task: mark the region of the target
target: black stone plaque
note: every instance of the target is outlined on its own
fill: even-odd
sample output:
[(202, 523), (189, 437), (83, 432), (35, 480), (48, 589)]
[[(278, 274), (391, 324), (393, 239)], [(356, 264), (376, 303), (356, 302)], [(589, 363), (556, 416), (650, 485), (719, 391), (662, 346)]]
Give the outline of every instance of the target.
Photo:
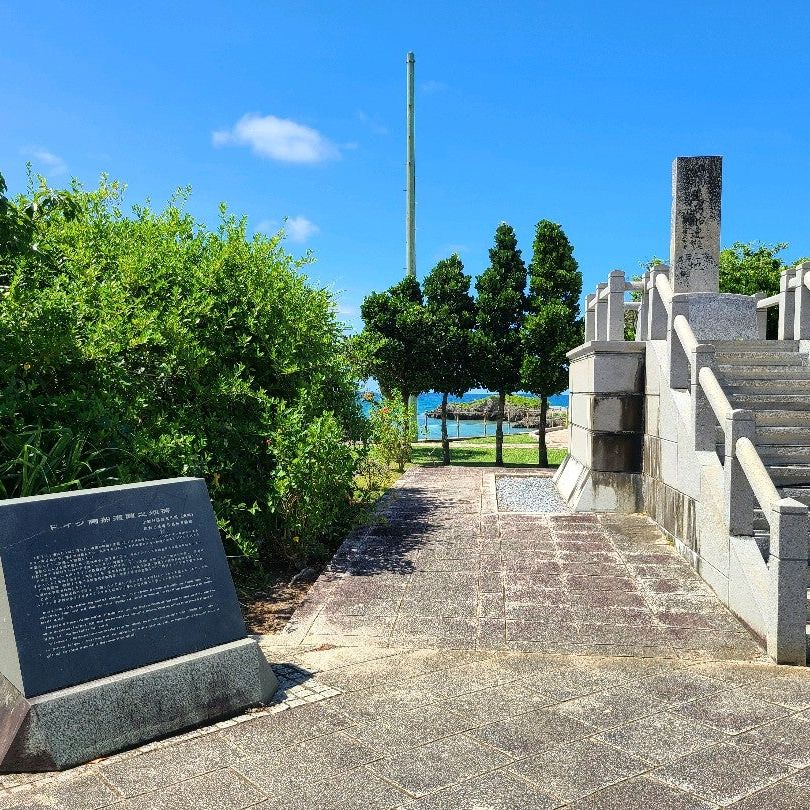
[(0, 559), (7, 602), (0, 609), (0, 670), (27, 698), (244, 638), (246, 632), (204, 480), (186, 478), (0, 501)]

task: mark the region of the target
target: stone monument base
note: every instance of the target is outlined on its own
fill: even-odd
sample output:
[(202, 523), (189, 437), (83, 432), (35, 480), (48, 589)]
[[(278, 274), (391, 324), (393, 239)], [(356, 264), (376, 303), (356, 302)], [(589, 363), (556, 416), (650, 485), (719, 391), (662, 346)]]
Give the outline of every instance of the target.
[(249, 707), (268, 703), (278, 684), (257, 643), (251, 639), (244, 639), (27, 699), (9, 682), (0, 675), (0, 772), (61, 770), (174, 733), (238, 714)]
[(673, 301), (677, 305), (685, 301), (687, 309), (682, 313), (687, 316), (696, 338), (699, 342), (708, 343), (715, 341), (738, 340), (756, 340), (759, 336), (757, 321), (756, 301), (750, 296), (728, 293), (692, 292), (694, 293), (679, 293), (673, 296)]

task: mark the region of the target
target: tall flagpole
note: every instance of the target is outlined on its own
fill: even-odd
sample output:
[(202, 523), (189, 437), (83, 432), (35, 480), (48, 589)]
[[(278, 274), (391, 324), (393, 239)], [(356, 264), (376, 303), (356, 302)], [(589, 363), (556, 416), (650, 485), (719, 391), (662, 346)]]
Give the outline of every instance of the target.
[[(414, 68), (415, 60), (413, 52), (408, 52), (406, 59), (406, 127), (407, 131), (406, 142), (406, 275), (416, 276), (415, 241), (415, 158), (414, 135)], [(416, 438), (418, 435), (417, 396), (411, 395), (408, 402), (409, 409), (413, 415), (413, 424), (416, 428)]]
[(414, 67), (415, 61), (413, 52), (409, 52), (406, 59), (407, 71), (407, 94), (406, 121), (407, 125), (406, 168), (406, 274), (416, 276), (415, 244), (415, 159), (414, 136)]

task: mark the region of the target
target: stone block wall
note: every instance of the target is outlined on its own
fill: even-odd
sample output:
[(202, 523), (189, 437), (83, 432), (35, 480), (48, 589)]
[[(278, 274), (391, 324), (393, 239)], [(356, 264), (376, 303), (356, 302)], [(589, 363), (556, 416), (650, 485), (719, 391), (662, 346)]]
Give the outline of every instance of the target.
[(571, 506), (580, 511), (612, 511), (631, 512), (636, 510), (642, 461), (644, 390), (644, 344), (624, 341), (591, 341), (569, 353), (571, 402), (569, 434), (569, 454), (556, 476), (558, 487)]
[(641, 475), (641, 487), (640, 510), (651, 516), (666, 532), (692, 550), (696, 548), (696, 502), (700, 496), (700, 461), (694, 449), (694, 439), (689, 430), (690, 408), (690, 395), (688, 391), (673, 390), (669, 386), (667, 378), (669, 372), (666, 341), (647, 341), (645, 354), (644, 429)]

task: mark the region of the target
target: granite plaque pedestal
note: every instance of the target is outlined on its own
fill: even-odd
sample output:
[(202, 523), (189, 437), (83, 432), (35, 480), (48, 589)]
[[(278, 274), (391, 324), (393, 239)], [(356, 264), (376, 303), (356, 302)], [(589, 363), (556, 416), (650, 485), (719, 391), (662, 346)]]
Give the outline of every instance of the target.
[(188, 478), (0, 501), (0, 771), (60, 769), (267, 702), (275, 689), (275, 679), (255, 641), (248, 640), (204, 481)]

